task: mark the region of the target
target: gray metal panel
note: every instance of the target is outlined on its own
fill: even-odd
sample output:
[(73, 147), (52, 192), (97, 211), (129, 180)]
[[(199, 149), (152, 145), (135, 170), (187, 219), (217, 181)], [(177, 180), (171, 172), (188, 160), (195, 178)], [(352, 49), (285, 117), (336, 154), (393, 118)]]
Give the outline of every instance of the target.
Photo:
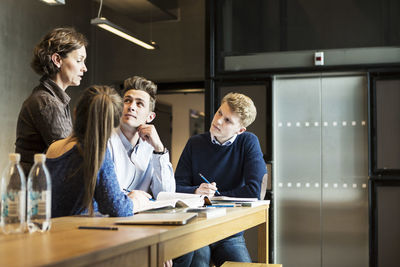
[(323, 177), (337, 179), (337, 177), (341, 177), (338, 182), (352, 181), (353, 178), (355, 182), (366, 182), (368, 168), (367, 125), (367, 81), (365, 76), (351, 76), (347, 77), (324, 77), (322, 80), (322, 114), (323, 162)]
[[(302, 67), (310, 67), (314, 66), (314, 54), (317, 50), (309, 50), (307, 51), (275, 52), (236, 56), (228, 56), (224, 58), (224, 71), (230, 71), (251, 70)], [(354, 65), (361, 64), (372, 64), (395, 63), (400, 63), (400, 47), (372, 47), (370, 48), (357, 48), (343, 49), (321, 50), (319, 51), (324, 53), (324, 66)]]
[(275, 164), (274, 168), (275, 224), (275, 240), (276, 262), (281, 263), (285, 266), (307, 267), (320, 266), (320, 196), (320, 175), (321, 171), (320, 160), (321, 156), (320, 129), (314, 125), (320, 121), (320, 83), (318, 79), (312, 78), (302, 78), (300, 79), (274, 79), (274, 160)]
[(276, 262), (288, 267), (315, 266), (335, 266), (339, 263), (344, 266), (368, 266), (368, 250), (367, 169), (367, 113), (366, 78), (364, 74), (345, 74), (306, 76), (288, 76), (275, 78), (273, 86), (274, 100), (274, 150), (275, 230), (275, 248)]
[(322, 267), (337, 266), (340, 258), (340, 264), (344, 266), (361, 267), (368, 266), (368, 192), (367, 187), (368, 181), (367, 104), (367, 80), (365, 76), (353, 76), (348, 77), (326, 77), (322, 78), (322, 182), (322, 211), (321, 215), (322, 225)]
[(319, 177), (315, 182), (319, 182), (320, 172), (320, 168), (319, 164), (321, 155), (320, 152), (320, 128), (313, 125), (320, 122), (320, 83), (318, 79), (312, 78), (303, 78), (295, 80), (289, 79), (275, 80), (274, 101), (274, 113), (275, 143), (276, 153), (274, 159), (277, 163), (284, 165), (289, 164), (284, 169), (279, 166), (275, 166), (282, 183), (291, 182), (295, 181), (302, 182), (309, 181), (314, 177)]

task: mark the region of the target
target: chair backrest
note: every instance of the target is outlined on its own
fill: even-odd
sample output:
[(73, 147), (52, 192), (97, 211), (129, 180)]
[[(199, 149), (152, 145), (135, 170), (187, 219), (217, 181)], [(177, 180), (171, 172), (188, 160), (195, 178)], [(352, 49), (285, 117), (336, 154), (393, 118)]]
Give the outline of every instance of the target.
[(268, 171), (263, 177), (261, 186), (260, 199), (263, 200), (265, 199), (266, 191), (267, 191), (268, 179)]
[(267, 190), (272, 190), (272, 179), (271, 181), (272, 174), (271, 176), (272, 170), (272, 165), (271, 163), (267, 163), (266, 165), (267, 169), (267, 173), (263, 176), (261, 187), (260, 198), (262, 200), (264, 200), (267, 192)]

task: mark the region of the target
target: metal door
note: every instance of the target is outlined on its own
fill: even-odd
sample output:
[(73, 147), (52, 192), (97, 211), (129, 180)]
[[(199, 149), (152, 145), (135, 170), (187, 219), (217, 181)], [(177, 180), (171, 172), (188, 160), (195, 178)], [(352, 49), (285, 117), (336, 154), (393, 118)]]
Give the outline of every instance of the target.
[(367, 80), (365, 74), (319, 74), (310, 75), (276, 76), (273, 81), (274, 151), (274, 178), (275, 212), (274, 217), (275, 239), (275, 261), (289, 267), (332, 266), (368, 266), (368, 193), (367, 189), (368, 171), (367, 122)]

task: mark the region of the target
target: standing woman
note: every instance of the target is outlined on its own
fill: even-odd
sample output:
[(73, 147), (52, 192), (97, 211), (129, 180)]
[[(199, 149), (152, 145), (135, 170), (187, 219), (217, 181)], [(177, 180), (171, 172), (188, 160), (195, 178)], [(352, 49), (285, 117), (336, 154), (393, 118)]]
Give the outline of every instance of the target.
[(34, 153), (44, 153), (52, 142), (59, 139), (65, 138), (72, 132), (72, 123), (69, 104), (70, 98), (65, 91), (69, 86), (79, 86), (82, 78), (87, 69), (85, 65), (87, 40), (82, 34), (77, 32), (72, 28), (56, 28), (48, 33), (34, 48), (34, 55), (31, 65), (35, 72), (42, 76), (39, 85), (33, 89), (32, 94), (24, 101), (18, 118), (16, 136), (16, 153), (21, 153), (21, 164), (26, 175), (33, 164)]

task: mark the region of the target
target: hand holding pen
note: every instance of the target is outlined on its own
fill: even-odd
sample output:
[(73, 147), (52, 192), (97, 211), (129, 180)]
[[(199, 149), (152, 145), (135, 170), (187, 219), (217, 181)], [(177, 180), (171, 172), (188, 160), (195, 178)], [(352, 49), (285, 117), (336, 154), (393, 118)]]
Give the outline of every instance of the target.
[(216, 183), (214, 182), (210, 183), (200, 172), (199, 175), (205, 182), (206, 183), (202, 183), (195, 191), (196, 194), (204, 194), (211, 197), (216, 193), (220, 195), (221, 195), (216, 186)]
[(131, 191), (125, 190), (126, 193), (129, 198), (133, 201), (134, 207), (134, 212), (138, 212), (146, 208), (151, 200), (152, 198), (152, 196), (146, 192), (141, 190), (133, 190)]

